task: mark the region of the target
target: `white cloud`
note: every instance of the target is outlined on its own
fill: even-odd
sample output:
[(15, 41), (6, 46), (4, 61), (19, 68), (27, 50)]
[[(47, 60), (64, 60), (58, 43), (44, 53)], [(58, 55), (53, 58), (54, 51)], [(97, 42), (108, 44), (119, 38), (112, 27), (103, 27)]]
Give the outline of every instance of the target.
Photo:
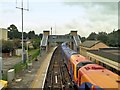
[[(97, 32), (102, 31), (111, 32), (114, 28), (117, 29), (118, 20), (118, 16), (117, 9), (118, 11), (117, 3), (91, 3), (85, 2), (87, 3), (78, 2), (70, 3), (66, 3), (66, 0), (64, 0), (65, 2), (64, 4), (62, 1), (56, 0), (60, 2), (58, 2), (54, 1), (50, 2), (47, 0), (45, 0), (45, 2), (35, 0), (33, 3), (33, 0), (29, 0), (29, 7), (30, 11), (24, 11), (24, 31), (28, 32), (28, 31), (32, 30), (36, 30), (34, 31), (39, 34), (40, 33), (44, 30), (47, 29), (51, 29), (49, 28), (53, 27), (53, 31), (55, 35), (55, 23), (57, 28), (56, 33), (59, 34), (65, 34), (69, 33), (71, 29), (77, 29), (79, 34), (82, 36), (87, 36), (92, 32)], [(15, 24), (18, 28), (20, 32), (21, 30), (21, 10), (15, 8), (16, 4), (15, 6), (15, 1), (13, 0), (14, 2), (4, 2), (2, 5), (3, 8), (0, 12), (2, 12), (2, 16), (0, 23), (1, 27), (6, 27), (6, 28), (11, 24)], [(6, 1), (8, 0), (4, 0)]]
[[(77, 27), (79, 31), (80, 30), (79, 34), (82, 34), (83, 36), (87, 36), (92, 32), (98, 32), (103, 31), (108, 33), (112, 31), (114, 30), (112, 29), (118, 29), (118, 14), (117, 9), (118, 11), (117, 4), (118, 3), (72, 3), (74, 4), (70, 3), (67, 3), (67, 5), (70, 5), (72, 7), (76, 6), (80, 7), (84, 7), (85, 8), (84, 13), (85, 11), (85, 15), (81, 17), (78, 17), (75, 19), (77, 23), (76, 24), (76, 29)], [(67, 26), (71, 26), (74, 24), (68, 23)], [(113, 8), (115, 9), (112, 9)]]

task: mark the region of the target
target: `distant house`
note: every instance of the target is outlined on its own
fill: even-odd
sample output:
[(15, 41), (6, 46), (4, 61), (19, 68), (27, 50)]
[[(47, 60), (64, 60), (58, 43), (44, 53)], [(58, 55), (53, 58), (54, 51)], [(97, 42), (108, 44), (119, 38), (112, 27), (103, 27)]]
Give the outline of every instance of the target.
[(101, 48), (108, 48), (110, 47), (105, 44), (99, 41), (91, 40), (86, 40), (88, 41), (83, 41), (85, 42), (81, 43), (80, 48), (80, 54), (84, 55), (85, 57), (87, 54), (87, 50), (99, 50)]
[(4, 28), (0, 28), (0, 40), (8, 40), (8, 30)]
[(32, 43), (31, 40), (28, 40), (26, 43), (28, 48), (34, 48)]

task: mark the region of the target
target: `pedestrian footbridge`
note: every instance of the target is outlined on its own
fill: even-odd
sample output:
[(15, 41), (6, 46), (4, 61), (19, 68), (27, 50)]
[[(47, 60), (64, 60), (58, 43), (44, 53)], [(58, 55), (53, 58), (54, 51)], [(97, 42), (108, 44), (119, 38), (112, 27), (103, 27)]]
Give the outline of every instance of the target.
[(64, 42), (68, 42), (70, 45), (70, 47), (78, 52), (79, 52), (79, 48), (81, 41), (79, 37), (79, 35), (77, 35), (77, 31), (71, 31), (71, 33), (70, 34), (62, 35), (49, 35), (49, 31), (43, 31), (43, 38), (42, 38), (40, 47), (45, 50), (48, 50), (48, 48), (51, 44), (52, 45), (60, 44)]

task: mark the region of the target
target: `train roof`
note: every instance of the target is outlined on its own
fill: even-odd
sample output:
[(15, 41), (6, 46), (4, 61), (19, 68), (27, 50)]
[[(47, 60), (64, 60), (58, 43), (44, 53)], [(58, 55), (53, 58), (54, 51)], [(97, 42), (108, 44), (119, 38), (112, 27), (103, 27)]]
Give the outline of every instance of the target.
[(77, 52), (73, 50), (69, 49), (71, 50), (64, 50), (64, 52), (68, 59), (69, 58), (70, 59), (73, 54), (77, 54)]
[(67, 50), (70, 50), (70, 48), (66, 46), (63, 46), (62, 49), (63, 51)]
[(120, 77), (116, 74), (112, 72), (107, 69), (106, 69), (103, 67), (99, 65), (95, 64), (89, 64), (85, 66), (84, 66), (78, 70), (80, 71), (78, 72), (82, 72), (86, 77), (85, 78), (91, 82), (91, 83), (96, 85), (102, 88), (106, 89), (111, 88), (111, 89), (114, 88), (118, 88), (118, 83), (120, 86), (120, 80), (118, 80), (118, 77)]
[(66, 46), (66, 43), (62, 43), (61, 46)]
[(79, 54), (74, 54), (76, 55), (72, 55), (70, 59), (72, 63), (77, 64), (81, 62), (92, 62), (85, 57)]
[(62, 46), (62, 50), (66, 56), (66, 57), (70, 59), (71, 55), (76, 54), (77, 54), (77, 52), (69, 48), (68, 46), (64, 45)]

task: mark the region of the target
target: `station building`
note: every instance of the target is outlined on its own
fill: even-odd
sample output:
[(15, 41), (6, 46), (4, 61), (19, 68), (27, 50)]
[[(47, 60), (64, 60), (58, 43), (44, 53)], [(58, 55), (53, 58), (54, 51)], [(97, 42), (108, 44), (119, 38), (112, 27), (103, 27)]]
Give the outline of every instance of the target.
[(84, 42), (80, 44), (80, 54), (84, 56), (87, 56), (87, 50), (99, 50), (101, 48), (108, 48), (110, 47), (105, 44), (99, 41), (95, 40), (88, 40), (84, 41)]
[(88, 40), (86, 41), (82, 43), (81, 42), (80, 49), (80, 54), (86, 57), (90, 60), (110, 70), (118, 74), (120, 74), (120, 59), (119, 61), (120, 55), (120, 48), (112, 48), (103, 43), (99, 41), (92, 40)]
[(0, 28), (0, 40), (8, 40), (8, 30), (4, 28)]
[(110, 70), (113, 72), (114, 72), (120, 75), (120, 48), (102, 48), (98, 50), (88, 50), (87, 53), (87, 57), (92, 61)]

